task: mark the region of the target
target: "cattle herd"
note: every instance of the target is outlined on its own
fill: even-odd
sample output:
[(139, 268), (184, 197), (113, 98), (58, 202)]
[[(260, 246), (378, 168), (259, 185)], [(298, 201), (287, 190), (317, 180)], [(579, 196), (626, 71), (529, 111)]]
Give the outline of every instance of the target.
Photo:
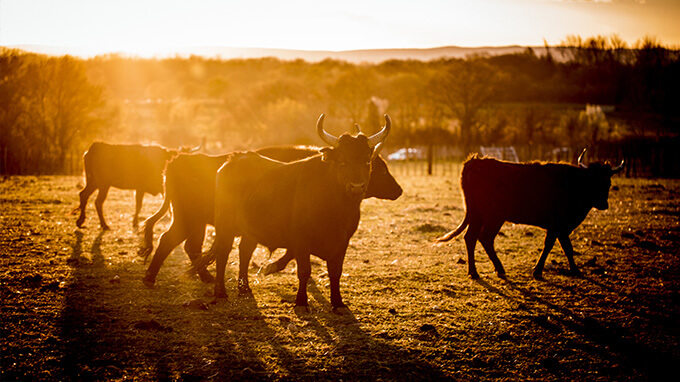
[[(279, 146), (221, 155), (208, 155), (190, 150), (171, 150), (157, 146), (117, 145), (94, 142), (83, 156), (86, 185), (80, 193), (80, 205), (73, 212), (81, 211), (75, 224), (83, 228), (87, 202), (93, 191), (99, 190), (95, 203), (101, 229), (109, 230), (103, 214), (103, 204), (110, 187), (135, 190), (136, 202), (133, 226), (137, 226), (144, 194), (164, 194), (163, 206), (143, 223), (144, 237), (139, 253), (146, 257), (153, 255), (143, 280), (144, 285), (152, 288), (163, 263), (173, 249), (182, 244), (201, 280), (207, 283), (215, 283), (215, 298), (227, 298), (224, 282), (226, 264), (235, 238), (240, 237), (238, 290), (249, 294), (248, 269), (254, 249), (260, 244), (271, 251), (282, 247), (287, 253), (264, 268), (264, 275), (280, 271), (293, 259), (297, 261), (298, 290), (295, 305), (304, 309), (308, 306), (307, 283), (311, 274), (310, 256), (314, 255), (326, 261), (331, 291), (331, 302), (334, 312), (345, 308), (339, 289), (339, 282), (348, 245), (359, 224), (361, 200), (372, 197), (395, 201), (403, 192), (379, 153), (391, 129), (391, 119), (385, 114), (385, 126), (373, 136), (346, 133), (336, 138), (323, 128), (324, 114), (317, 121), (317, 133), (327, 147)], [(576, 165), (560, 163), (512, 163), (471, 155), (464, 164), (460, 179), (466, 210), (464, 219), (456, 229), (437, 239), (441, 243), (452, 239), (467, 229), (464, 239), (468, 257), (468, 276), (478, 278), (474, 257), (476, 242), (480, 242), (492, 262), (499, 277), (505, 278), (505, 271), (494, 249), (494, 240), (505, 222), (536, 226), (547, 230), (543, 251), (533, 270), (533, 276), (540, 280), (546, 259), (556, 240), (560, 241), (573, 274), (578, 275), (569, 235), (584, 220), (591, 208), (607, 209), (611, 177), (623, 169), (623, 162), (615, 168), (606, 163), (583, 164), (584, 149)], [(172, 208), (171, 226), (161, 235), (154, 253), (153, 236), (154, 225)], [(207, 225), (215, 226), (215, 241), (208, 251), (202, 251)], [(205, 267), (216, 261), (216, 279)]]

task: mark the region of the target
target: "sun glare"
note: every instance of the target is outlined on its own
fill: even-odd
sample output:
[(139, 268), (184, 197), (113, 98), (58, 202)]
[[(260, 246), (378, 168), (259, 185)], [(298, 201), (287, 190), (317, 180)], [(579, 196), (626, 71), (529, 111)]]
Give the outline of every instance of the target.
[(241, 2), (208, 0), (197, 2), (138, 1), (96, 2), (76, 0), (55, 2), (36, 0), (14, 1), (0, 0), (0, 45), (38, 45), (75, 48), (87, 55), (118, 52), (146, 57), (168, 54), (189, 47), (240, 47), (338, 51), (345, 50), (391, 48), (429, 48), (449, 45), (468, 46), (541, 45), (544, 39), (551, 44), (558, 44), (568, 35), (593, 35), (617, 33), (630, 43), (646, 35), (653, 35), (670, 44), (679, 44), (680, 31), (671, 20), (680, 16), (680, 5), (643, 5), (638, 2), (592, 2), (525, 0), (504, 1), (498, 0), (461, 1), (425, 0), (417, 3), (401, 0), (368, 2), (356, 0), (347, 0), (341, 3), (314, 2), (310, 0), (279, 2), (260, 0)]

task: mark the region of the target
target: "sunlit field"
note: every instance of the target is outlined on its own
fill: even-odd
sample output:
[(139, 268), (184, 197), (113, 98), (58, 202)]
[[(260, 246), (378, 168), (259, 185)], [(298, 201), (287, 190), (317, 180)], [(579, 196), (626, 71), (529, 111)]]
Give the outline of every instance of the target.
[[(412, 164), (390, 163), (390, 168), (405, 192), (396, 202), (370, 199), (362, 203), (362, 220), (347, 252), (340, 288), (352, 314), (340, 316), (331, 312), (329, 284), (324, 262), (314, 258), (309, 289), (311, 313), (296, 313), (293, 308), (297, 284), (294, 261), (280, 274), (262, 276), (259, 269), (280, 254), (258, 249), (249, 270), (253, 297), (239, 297), (236, 287), (238, 256), (232, 252), (227, 272), (228, 302), (213, 303), (212, 287), (187, 274), (189, 262), (181, 247), (171, 254), (160, 272), (154, 289), (148, 289), (140, 282), (147, 264), (136, 254), (141, 236), (131, 225), (134, 203), (133, 192), (112, 189), (103, 208), (112, 231), (101, 232), (91, 199), (85, 229), (76, 229), (73, 211), (83, 181), (81, 177), (9, 177), (0, 182), (0, 238), (2, 322), (0, 380), (291, 380), (298, 381), (407, 380), (660, 380), (680, 362), (680, 225), (680, 180), (613, 178), (609, 211), (593, 211), (571, 237), (583, 277), (567, 276), (568, 264), (558, 244), (550, 254), (543, 281), (534, 280), (530, 273), (543, 245), (544, 232), (537, 228), (506, 223), (495, 243), (509, 279), (498, 279), (485, 253), (477, 246), (479, 281), (469, 280), (463, 239), (439, 247), (433, 239), (456, 226), (463, 218), (464, 206), (458, 181), (460, 163), (437, 166), (435, 176), (427, 176)], [(142, 216), (151, 216), (163, 198), (146, 196)], [(169, 217), (157, 224), (155, 239), (170, 223)]]

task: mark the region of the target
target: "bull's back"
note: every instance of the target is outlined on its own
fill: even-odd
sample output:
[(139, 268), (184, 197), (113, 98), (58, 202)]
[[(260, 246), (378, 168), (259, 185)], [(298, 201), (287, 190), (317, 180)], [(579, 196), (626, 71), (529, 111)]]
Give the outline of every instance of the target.
[(289, 248), (307, 244), (311, 251), (315, 241), (323, 237), (323, 242), (328, 242), (327, 231), (331, 235), (339, 233), (338, 225), (342, 220), (333, 215), (340, 209), (342, 214), (346, 212), (342, 205), (331, 200), (333, 192), (328, 183), (320, 157), (314, 157), (290, 164), (285, 164), (265, 158), (253, 153), (240, 154), (220, 169), (217, 182), (216, 212), (225, 218), (224, 223), (231, 226), (236, 235), (245, 235), (270, 248)]
[(92, 182), (98, 187), (114, 187), (122, 189), (132, 189), (153, 194), (157, 194), (163, 191), (163, 180), (162, 175), (166, 163), (172, 156), (171, 151), (155, 146), (129, 145), (112, 145), (101, 142), (94, 142), (84, 156), (84, 166), (88, 182)]
[(307, 158), (311, 156), (319, 154), (321, 147), (309, 146), (273, 146), (271, 147), (262, 148), (255, 151), (260, 155), (282, 162), (292, 162)]
[[(396, 200), (401, 195), (403, 191), (401, 187), (390, 173), (386, 163), (380, 156), (376, 156), (373, 160), (373, 169), (366, 193), (365, 198), (376, 197), (382, 199)], [(260, 149), (255, 152), (261, 155), (282, 162), (290, 162), (302, 160), (320, 153), (321, 148), (314, 146), (273, 146)]]
[(573, 192), (575, 180), (573, 166), (556, 164), (526, 163), (511, 163), (488, 159), (480, 159), (474, 158), (465, 163), (461, 177), (461, 183), (468, 208), (479, 214), (484, 220), (507, 221), (515, 223), (533, 225), (545, 228), (552, 228), (563, 223), (566, 218), (574, 214), (578, 204), (574, 200), (579, 198)]
[[(281, 162), (273, 161), (252, 152), (234, 152), (217, 172), (215, 203), (215, 222), (217, 226), (237, 236), (244, 235), (252, 237), (259, 237), (259, 235), (253, 235), (271, 216), (272, 210), (271, 205), (276, 203), (275, 199), (280, 199), (279, 193), (275, 192), (276, 185), (264, 180), (270, 170), (282, 166)], [(266, 197), (260, 197), (263, 192), (268, 193)], [(275, 236), (279, 232), (272, 232)]]
[(181, 218), (204, 223), (210, 223), (213, 219), (216, 181), (217, 171), (229, 157), (227, 155), (219, 156), (211, 156), (204, 154), (180, 154), (168, 164), (166, 172), (166, 193), (173, 206), (173, 212)]

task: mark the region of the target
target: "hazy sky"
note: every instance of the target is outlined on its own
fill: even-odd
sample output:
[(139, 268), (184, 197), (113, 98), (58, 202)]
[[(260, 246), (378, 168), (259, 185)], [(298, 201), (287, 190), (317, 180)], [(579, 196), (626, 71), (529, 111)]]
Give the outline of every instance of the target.
[(106, 1), (78, 0), (0, 0), (0, 45), (34, 44), (86, 48), (95, 53), (122, 51), (139, 54), (164, 51), (173, 47), (205, 46), (252, 47), (315, 50), (343, 50), (385, 48), (426, 48), (450, 45), (467, 46), (542, 45), (544, 38), (551, 46), (560, 43), (568, 35), (592, 36), (617, 34), (627, 42), (633, 43), (645, 36), (653, 36), (666, 45), (680, 46), (680, 0), (601, 0), (597, 1), (559, 0), (321, 0), (241, 0), (198, 0), (184, 1), (162, 0), (128, 0)]

